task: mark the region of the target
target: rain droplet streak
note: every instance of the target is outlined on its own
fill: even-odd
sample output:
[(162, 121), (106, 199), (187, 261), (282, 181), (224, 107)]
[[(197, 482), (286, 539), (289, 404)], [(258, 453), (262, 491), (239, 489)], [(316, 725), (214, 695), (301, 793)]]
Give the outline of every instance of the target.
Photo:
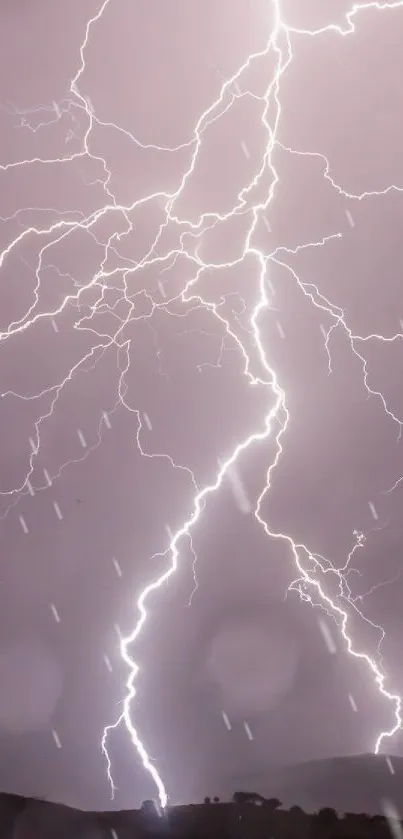
[(248, 498), (237, 469), (233, 465), (227, 472), (228, 477), (237, 506), (242, 513), (249, 514), (252, 510), (252, 506)]
[(322, 618), (318, 618), (318, 625), (328, 650), (332, 654), (336, 654), (337, 648), (335, 642), (328, 626), (326, 622)]
[(80, 442), (83, 448), (86, 448), (87, 446), (83, 433), (79, 428), (77, 431), (77, 432)]
[(105, 653), (104, 657), (104, 661), (109, 672), (112, 672), (113, 669), (109, 658)]
[(167, 297), (165, 289), (162, 282), (159, 280), (157, 283), (157, 285), (162, 297), (165, 299)]
[(112, 561), (115, 568), (116, 572), (119, 577), (122, 577), (122, 571), (120, 566), (116, 558), (113, 558)]
[(51, 602), (50, 606), (52, 613), (57, 623), (60, 623), (60, 617), (54, 604), (52, 603)]
[(229, 732), (230, 731), (233, 729), (230, 722), (228, 716), (225, 711), (222, 711), (222, 717), (225, 725)]
[(19, 520), (24, 533), (27, 534), (28, 534), (29, 530), (25, 520), (21, 514), (19, 517)]
[(392, 762), (390, 757), (388, 755), (386, 758), (386, 763), (391, 774), (393, 775), (395, 774), (395, 770)]
[[(263, 223), (270, 234), (272, 233), (272, 230), (270, 224), (268, 220), (264, 215), (262, 218)], [(273, 294), (273, 288), (269, 280), (268, 283), (268, 284)]]
[(106, 411), (104, 411), (102, 415), (106, 426), (108, 429), (111, 429), (111, 424), (109, 418), (109, 417)]
[(242, 140), (240, 144), (244, 154), (247, 159), (250, 159), (250, 153), (245, 142), (243, 141)]
[(345, 212), (348, 222), (351, 228), (353, 228), (355, 227), (355, 223), (352, 216), (351, 212), (347, 209), (346, 208)]
[(55, 743), (58, 749), (59, 747), (59, 750), (62, 746), (60, 739), (56, 731), (53, 728), (52, 733), (52, 735)]
[(353, 697), (350, 693), (348, 696), (351, 707), (354, 712), (357, 712), (357, 706)]
[(62, 520), (63, 518), (60, 508), (57, 502), (53, 502), (53, 506), (57, 516), (59, 520)]
[(245, 720), (244, 723), (244, 728), (248, 738), (251, 742), (254, 738), (249, 725)]

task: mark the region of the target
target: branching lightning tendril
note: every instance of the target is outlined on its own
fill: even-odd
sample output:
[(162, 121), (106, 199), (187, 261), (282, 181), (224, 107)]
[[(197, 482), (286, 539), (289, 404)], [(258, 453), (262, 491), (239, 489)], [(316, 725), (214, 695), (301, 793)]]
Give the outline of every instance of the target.
[[(338, 623), (348, 653), (366, 664), (379, 690), (394, 709), (393, 724), (376, 738), (373, 751), (378, 752), (384, 739), (396, 733), (401, 726), (401, 697), (387, 689), (380, 653), (384, 628), (371, 624), (379, 633), (378, 656), (362, 651), (350, 634), (350, 617), (354, 612), (370, 623), (356, 605), (365, 595), (352, 597), (348, 581), (352, 556), (366, 541), (363, 533), (355, 533), (356, 540), (343, 568), (336, 570), (328, 559), (312, 553), (306, 545), (297, 543), (290, 534), (273, 531), (262, 515), (262, 505), (282, 454), (289, 418), (286, 395), (267, 356), (260, 327), (260, 316), (269, 306), (267, 269), (270, 264), (282, 265), (314, 307), (324, 312), (332, 324), (325, 334), (325, 347), (331, 372), (330, 338), (334, 328), (343, 329), (353, 353), (360, 363), (367, 394), (378, 400), (400, 436), (403, 421), (391, 411), (382, 392), (370, 388), (366, 359), (359, 350), (364, 341), (392, 341), (403, 336), (355, 335), (349, 326), (344, 310), (323, 295), (314, 284), (305, 284), (287, 263), (287, 255), (303, 248), (324, 248), (329, 240), (343, 235), (338, 231), (320, 241), (300, 244), (294, 251), (284, 247), (265, 253), (253, 245), (253, 236), (264, 213), (273, 200), (280, 181), (274, 163), (274, 150), (280, 146), (288, 155), (316, 156), (323, 161), (324, 177), (334, 190), (352, 200), (403, 190), (403, 186), (386, 185), (383, 191), (351, 195), (331, 178), (329, 159), (316, 152), (301, 152), (281, 144), (279, 134), (282, 113), (281, 80), (293, 59), (292, 38), (318, 38), (331, 29), (342, 38), (354, 34), (357, 15), (364, 9), (388, 10), (403, 6), (403, 1), (354, 4), (345, 18), (345, 27), (333, 24), (314, 31), (294, 29), (282, 18), (281, 0), (270, 0), (274, 18), (264, 51), (251, 54), (234, 75), (224, 81), (216, 100), (200, 115), (192, 139), (178, 148), (153, 147), (166, 153), (188, 148), (191, 160), (173, 194), (162, 190), (128, 206), (118, 205), (110, 186), (111, 174), (105, 160), (91, 152), (91, 136), (94, 125), (106, 125), (126, 134), (138, 147), (149, 148), (117, 125), (100, 122), (91, 103), (79, 87), (86, 64), (86, 52), (94, 27), (99, 24), (111, 0), (104, 0), (97, 13), (88, 21), (80, 50), (79, 68), (71, 82), (69, 98), (49, 107), (41, 106), (34, 112), (40, 121), (31, 127), (32, 112), (15, 111), (23, 125), (35, 131), (68, 113), (74, 122), (73, 138), (78, 139), (82, 118), (87, 122), (80, 150), (59, 160), (35, 158), (0, 166), (0, 172), (19, 167), (60, 165), (78, 159), (97, 161), (103, 170), (104, 205), (91, 213), (62, 213), (49, 225), (24, 227), (0, 254), (0, 267), (23, 242), (34, 237), (44, 240), (37, 265), (34, 301), (24, 315), (0, 335), (1, 342), (29, 329), (40, 320), (54, 320), (72, 304), (79, 310), (90, 289), (100, 296), (90, 305), (92, 315), (110, 307), (104, 296), (112, 273), (107, 262), (112, 253), (123, 266), (124, 287), (123, 298), (128, 307), (125, 318), (115, 312), (117, 325), (112, 337), (99, 333), (91, 325), (87, 313), (74, 326), (92, 330), (99, 341), (69, 372), (66, 378), (38, 394), (22, 395), (9, 390), (5, 395), (28, 401), (49, 395), (48, 409), (35, 424), (36, 436), (32, 441), (29, 471), (22, 485), (5, 494), (12, 496), (7, 512), (31, 489), (33, 466), (41, 444), (41, 427), (51, 417), (59, 395), (78, 370), (93, 369), (100, 355), (113, 345), (119, 351), (119, 375), (118, 398), (109, 415), (120, 405), (135, 415), (137, 422), (137, 445), (142, 456), (166, 458), (173, 468), (185, 471), (194, 490), (192, 511), (171, 539), (168, 549), (159, 555), (166, 560), (165, 571), (142, 590), (137, 603), (138, 619), (133, 631), (120, 641), (120, 652), (130, 671), (122, 712), (117, 721), (105, 727), (102, 742), (110, 785), (114, 792), (112, 769), (106, 742), (111, 731), (123, 723), (145, 768), (156, 784), (161, 805), (166, 806), (169, 793), (132, 720), (131, 709), (139, 669), (130, 652), (146, 621), (148, 600), (176, 572), (181, 548), (187, 539), (196, 562), (191, 533), (213, 494), (218, 492), (232, 467), (242, 455), (256, 444), (274, 437), (275, 456), (267, 472), (267, 480), (255, 504), (254, 517), (269, 539), (281, 540), (290, 547), (298, 577), (290, 586), (302, 599), (322, 609)], [(125, 375), (130, 364), (126, 325), (136, 320), (135, 295), (129, 293), (127, 279), (151, 264), (166, 270), (184, 253), (195, 272), (175, 299), (204, 310), (221, 325), (227, 343), (236, 349), (243, 360), (243, 374), (250, 384), (267, 389), (268, 407), (266, 415), (256, 419), (256, 426), (219, 465), (215, 480), (200, 489), (190, 468), (175, 463), (168, 453), (147, 453), (142, 446), (143, 421), (139, 411), (132, 408), (126, 399)], [(226, 113), (237, 96), (243, 95), (239, 88), (244, 72), (257, 60), (270, 56), (275, 59), (275, 69), (261, 98), (261, 122), (266, 138), (265, 150), (256, 165), (254, 177), (239, 191), (237, 203), (228, 214), (206, 213), (195, 223), (178, 216), (177, 204), (195, 168), (206, 130)], [(104, 255), (97, 273), (86, 285), (80, 284), (54, 311), (37, 312), (44, 254), (80, 227), (100, 245), (96, 230), (97, 222), (106, 217), (116, 217), (120, 225), (103, 246)], [(204, 271), (234, 266), (248, 255), (255, 262), (259, 277), (259, 294), (250, 318), (248, 338), (252, 337), (257, 356), (252, 359), (248, 344), (220, 310), (220, 305), (205, 301), (198, 291), (198, 282)], [(199, 243), (202, 233), (238, 214), (250, 219), (239, 260), (213, 265), (202, 260), (197, 246), (190, 254), (185, 248), (185, 235)], [(157, 199), (163, 203), (165, 218), (147, 252), (137, 264), (120, 256), (118, 249), (121, 237), (132, 229), (130, 212)], [(165, 228), (173, 223), (184, 229), (178, 248), (156, 255)], [(269, 172), (272, 181), (263, 201), (253, 202), (254, 190)], [(143, 288), (151, 307), (150, 321), (155, 309), (170, 307), (173, 297), (157, 304)], [(339, 595), (331, 597), (326, 586), (327, 574), (337, 580)], [(106, 415), (101, 419), (95, 446), (100, 444), (104, 425), (108, 422)], [(252, 373), (257, 361), (261, 373), (257, 376)], [(93, 446), (85, 450), (82, 460), (93, 450)], [(69, 460), (52, 478), (56, 480)]]

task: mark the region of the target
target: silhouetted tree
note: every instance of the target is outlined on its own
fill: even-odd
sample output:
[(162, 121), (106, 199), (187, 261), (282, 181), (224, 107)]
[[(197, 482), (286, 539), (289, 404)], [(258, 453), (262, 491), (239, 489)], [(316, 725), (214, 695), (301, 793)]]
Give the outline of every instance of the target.
[[(236, 805), (247, 804), (270, 805), (270, 802), (278, 802), (277, 806), (279, 806), (281, 802), (278, 801), (278, 799), (271, 799), (268, 801), (262, 796), (256, 793), (250, 792), (244, 792), (240, 791), (234, 793), (232, 799), (233, 803), (238, 804)], [(273, 809), (275, 809), (274, 805)]]
[(385, 818), (384, 816), (379, 814), (380, 815), (373, 815), (372, 817), (368, 817), (371, 824), (373, 826), (377, 828), (386, 826), (385, 825)]
[(282, 806), (282, 802), (277, 798), (272, 798), (268, 799), (263, 799), (265, 808), (267, 811), (267, 809), (273, 812), (281, 806)]
[(214, 796), (213, 801), (215, 803), (219, 803), (220, 800), (218, 796)]
[(384, 834), (384, 830), (382, 826), (382, 817), (375, 816), (371, 818), (370, 816), (364, 813), (359, 814), (347, 812), (344, 814), (343, 825), (343, 836), (346, 839), (356, 839), (356, 837), (382, 837)]
[(338, 816), (336, 811), (332, 808), (328, 807), (324, 807), (319, 810), (317, 814), (317, 819), (321, 826), (328, 828), (333, 827), (338, 821)]
[(205, 796), (204, 800), (204, 804), (206, 804), (206, 805), (211, 803), (211, 798), (209, 796)]
[(289, 812), (295, 817), (305, 818), (306, 814), (304, 810), (298, 805), (294, 805), (290, 808)]

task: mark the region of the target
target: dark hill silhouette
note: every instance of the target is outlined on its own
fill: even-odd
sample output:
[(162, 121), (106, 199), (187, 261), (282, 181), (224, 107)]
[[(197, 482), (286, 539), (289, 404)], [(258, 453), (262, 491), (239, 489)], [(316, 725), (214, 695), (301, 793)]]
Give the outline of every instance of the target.
[(0, 792), (0, 839), (111, 839), (326, 839), (389, 839), (390, 835), (403, 839), (402, 827), (399, 820), (403, 812), (403, 759), (369, 755), (314, 761), (286, 768), (235, 786), (230, 801), (222, 802), (214, 788), (202, 803), (167, 808), (163, 813), (152, 801), (144, 802), (141, 810), (98, 812), (85, 812), (56, 803)]
[(0, 795), (0, 839), (376, 839), (389, 839), (391, 834), (398, 839), (403, 836), (402, 825), (392, 803), (382, 805), (386, 815), (371, 816), (364, 813), (338, 814), (333, 808), (325, 807), (314, 813), (307, 813), (297, 804), (286, 810), (276, 797), (265, 798), (258, 793), (238, 791), (234, 793), (231, 802), (220, 802), (218, 797), (206, 797), (204, 803), (170, 807), (163, 811), (151, 801), (144, 802), (141, 810), (98, 812), (81, 811), (58, 804), (4, 793)]

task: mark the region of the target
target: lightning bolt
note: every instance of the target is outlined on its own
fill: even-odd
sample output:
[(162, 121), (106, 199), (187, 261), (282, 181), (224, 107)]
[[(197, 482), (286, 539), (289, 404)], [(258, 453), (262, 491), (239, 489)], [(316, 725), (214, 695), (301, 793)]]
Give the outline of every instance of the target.
[[(289, 589), (336, 621), (348, 653), (365, 664), (380, 693), (393, 707), (393, 721), (389, 729), (379, 732), (373, 748), (377, 754), (384, 739), (392, 737), (401, 727), (401, 697), (388, 689), (379, 650), (385, 635), (383, 628), (370, 621), (356, 605), (367, 595), (352, 596), (347, 580), (356, 550), (364, 546), (366, 535), (356, 532), (354, 544), (342, 568), (335, 568), (329, 559), (317, 554), (288, 534), (274, 530), (263, 516), (263, 506), (281, 457), (290, 418), (285, 392), (265, 350), (260, 326), (261, 316), (271, 305), (269, 267), (277, 264), (287, 271), (310, 304), (332, 324), (324, 333), (329, 375), (333, 369), (329, 343), (336, 328), (345, 332), (353, 355), (358, 359), (368, 396), (379, 401), (400, 437), (403, 421), (390, 409), (383, 393), (370, 387), (368, 364), (362, 350), (364, 342), (403, 340), (403, 335), (354, 335), (343, 308), (324, 296), (314, 284), (303, 282), (287, 260), (302, 249), (323, 248), (343, 235), (339, 230), (319, 241), (302, 243), (293, 249), (282, 247), (267, 253), (255, 245), (255, 235), (281, 184), (275, 165), (275, 151), (280, 148), (285, 154), (317, 157), (323, 164), (323, 176), (337, 193), (356, 201), (394, 191), (403, 192), (403, 186), (388, 185), (382, 190), (352, 195), (332, 178), (330, 161), (321, 153), (294, 150), (280, 142), (282, 78), (293, 61), (292, 43), (295, 38), (319, 38), (331, 30), (343, 38), (354, 34), (358, 14), (367, 9), (385, 11), (403, 7), (403, 1), (355, 3), (345, 16), (345, 25), (330, 24), (312, 31), (291, 27), (283, 17), (280, 0), (270, 0), (271, 19), (265, 48), (250, 55), (234, 74), (223, 81), (217, 97), (198, 119), (192, 139), (173, 148), (144, 144), (119, 125), (100, 121), (90, 100), (81, 91), (81, 80), (86, 67), (86, 53), (94, 27), (101, 22), (112, 0), (105, 0), (87, 23), (79, 54), (79, 65), (65, 100), (28, 111), (11, 110), (20, 120), (20, 127), (35, 132), (53, 122), (69, 119), (72, 125), (67, 140), (77, 148), (61, 158), (34, 158), (0, 165), (0, 173), (21, 167), (46, 167), (92, 161), (95, 183), (100, 184), (104, 197), (103, 205), (89, 213), (42, 211), (53, 216), (52, 222), (37, 226), (24, 222), (36, 208), (20, 209), (8, 218), (22, 229), (0, 254), (0, 266), (28, 240), (42, 242), (35, 271), (36, 283), (32, 305), (0, 335), (1, 343), (33, 328), (39, 321), (50, 320), (56, 329), (60, 316), (74, 310), (78, 315), (73, 328), (91, 333), (97, 342), (70, 370), (65, 378), (38, 393), (23, 394), (8, 390), (1, 396), (46, 404), (46, 409), (36, 421), (27, 474), (18, 487), (0, 493), (11, 498), (3, 518), (26, 494), (46, 489), (66, 467), (88, 457), (99, 444), (114, 412), (121, 406), (134, 416), (137, 424), (136, 443), (143, 457), (163, 458), (188, 478), (193, 491), (189, 515), (170, 539), (166, 550), (153, 556), (165, 559), (164, 571), (143, 588), (137, 601), (138, 619), (131, 633), (120, 638), (120, 652), (129, 672), (121, 714), (115, 722), (105, 727), (101, 743), (113, 795), (115, 787), (107, 743), (109, 733), (123, 723), (145, 768), (155, 783), (162, 808), (169, 801), (166, 787), (133, 722), (131, 711), (139, 669), (130, 651), (144, 628), (150, 601), (176, 571), (185, 541), (191, 547), (195, 575), (196, 559), (191, 533), (203, 514), (211, 496), (217, 493), (231, 473), (231, 469), (256, 446), (272, 439), (276, 452), (266, 474), (266, 480), (254, 508), (254, 517), (269, 539), (287, 544), (298, 576)], [(237, 443), (227, 458), (219, 464), (214, 481), (200, 488), (191, 469), (175, 462), (168, 453), (147, 452), (143, 443), (144, 421), (139, 410), (129, 404), (126, 377), (130, 365), (128, 327), (140, 319), (149, 325), (158, 348), (158, 337), (150, 320), (158, 310), (177, 318), (200, 309), (218, 324), (222, 335), (216, 363), (219, 367), (225, 350), (236, 350), (243, 362), (243, 376), (250, 386), (267, 392), (267, 410), (250, 433)], [(260, 121), (266, 140), (252, 177), (239, 192), (234, 206), (227, 213), (207, 212), (195, 222), (180, 216), (179, 202), (195, 170), (207, 129), (227, 112), (239, 97), (255, 98), (261, 107)], [(32, 478), (41, 443), (41, 428), (52, 417), (60, 395), (72, 378), (94, 368), (109, 350), (116, 352), (119, 372), (117, 398), (110, 411), (102, 415), (95, 444), (86, 449), (80, 458), (62, 465), (55, 474), (33, 488)], [(184, 150), (191, 158), (174, 192), (157, 191), (126, 206), (118, 204), (111, 186), (112, 174), (105, 159), (91, 151), (93, 127), (105, 126), (125, 135), (138, 147), (172, 153)], [(75, 288), (52, 311), (40, 312), (41, 288), (45, 255), (57, 244), (68, 241), (78, 229), (89, 236), (102, 253), (99, 269), (89, 282), (81, 284), (68, 275)], [(240, 307), (229, 316), (224, 314), (231, 295), (224, 295), (214, 304), (199, 293), (199, 281), (206, 272), (232, 268), (243, 263), (247, 256), (255, 266), (259, 290), (246, 328), (242, 318), (249, 307), (238, 292), (232, 293)], [(215, 263), (204, 261), (200, 255), (203, 234), (237, 216), (246, 221), (241, 255), (233, 261)], [(145, 255), (137, 262), (122, 255), (118, 247), (133, 228), (132, 213), (158, 202), (165, 217)], [(158, 267), (162, 273), (173, 267), (180, 258), (185, 258), (193, 274), (178, 294), (169, 296), (160, 282), (161, 301), (145, 289), (132, 293), (131, 282), (145, 267)], [(350, 631), (351, 615), (357, 615), (375, 629), (380, 635), (377, 656), (361, 650)], [(243, 86), (246, 73), (256, 62), (270, 62), (275, 61), (264, 93), (258, 96)], [(92, 324), (98, 314), (112, 314), (115, 329), (99, 333)], [(181, 230), (178, 247), (166, 249), (163, 236), (169, 226)], [(100, 222), (107, 219), (116, 225), (105, 241), (98, 231)], [(137, 315), (136, 304), (141, 295), (149, 304), (148, 314)], [(114, 284), (117, 272), (123, 277), (123, 287)], [(192, 596), (197, 592), (197, 576)], [(263, 200), (255, 197), (264, 191)]]

